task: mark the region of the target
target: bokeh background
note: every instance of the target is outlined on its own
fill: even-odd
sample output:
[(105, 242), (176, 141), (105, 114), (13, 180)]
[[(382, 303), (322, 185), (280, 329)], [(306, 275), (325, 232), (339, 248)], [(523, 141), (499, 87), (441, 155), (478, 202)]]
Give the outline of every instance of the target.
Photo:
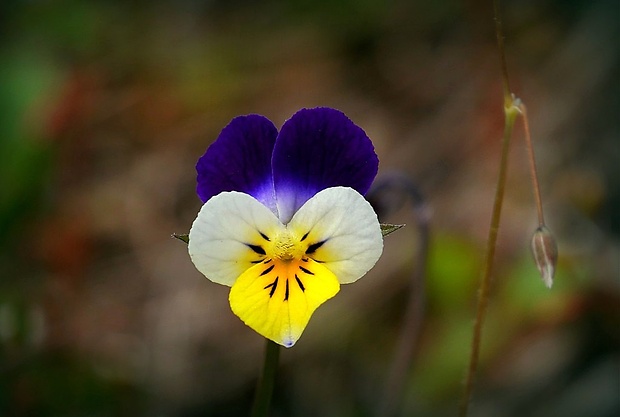
[[(426, 301), (426, 316), (400, 409), (403, 416), (455, 416), (469, 350), (477, 285), (492, 204), (503, 122), (500, 72), (490, 1), (270, 0), (151, 1), (3, 0), (0, 4), (0, 416), (235, 416), (248, 414), (265, 344), (229, 311), (226, 288), (209, 282), (193, 268), (184, 244), (169, 235), (187, 232), (201, 204), (195, 194), (194, 163), (234, 115), (262, 113), (279, 126), (300, 107), (329, 106), (342, 110), (371, 136), (381, 161), (380, 175), (402, 172), (416, 182), (432, 211)], [(560, 256), (554, 289), (546, 290), (530, 257), (529, 241), (537, 223), (521, 127), (516, 128), (479, 376), (471, 416), (613, 417), (620, 414), (620, 169), (620, 92), (619, 3), (615, 0), (512, 0), (502, 4), (512, 89), (528, 104), (548, 224), (558, 240)], [(383, 220), (410, 225), (386, 239), (385, 255), (365, 278), (350, 286), (316, 312), (299, 344), (282, 354), (273, 407), (273, 416), (372, 416), (380, 402), (400, 328), (418, 244), (411, 207), (407, 204)]]

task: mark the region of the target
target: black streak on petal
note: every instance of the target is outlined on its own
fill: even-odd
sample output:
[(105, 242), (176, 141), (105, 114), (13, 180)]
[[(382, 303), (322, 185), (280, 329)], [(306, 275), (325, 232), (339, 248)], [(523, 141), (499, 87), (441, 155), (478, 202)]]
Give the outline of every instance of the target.
[(306, 268), (302, 267), (304, 266), (299, 266), (300, 270), (307, 274), (311, 275), (315, 275), (314, 273)]
[(262, 255), (266, 255), (266, 253), (264, 249), (259, 245), (246, 244), (248, 247), (258, 254)]
[(295, 273), (295, 278), (297, 282), (297, 283), (302, 291), (303, 292), (305, 292), (305, 288), (302, 282), (299, 277)]
[(322, 246), (325, 242), (326, 241), (322, 241), (320, 242), (319, 242), (309, 245), (308, 248), (305, 253), (307, 254), (311, 254), (313, 253)]
[(273, 270), (275, 266), (276, 265), (272, 265), (270, 266), (261, 273), (260, 276), (263, 276), (267, 274)]
[(284, 301), (287, 301), (289, 297), (289, 281), (287, 278), (286, 283), (285, 292), (285, 296)]
[(269, 295), (270, 299), (273, 295), (277, 287), (278, 281), (279, 278), (277, 276), (276, 279), (270, 284), (264, 287), (264, 289), (271, 288)]
[(262, 238), (269, 242), (270, 240), (268, 236), (261, 232), (259, 232)]

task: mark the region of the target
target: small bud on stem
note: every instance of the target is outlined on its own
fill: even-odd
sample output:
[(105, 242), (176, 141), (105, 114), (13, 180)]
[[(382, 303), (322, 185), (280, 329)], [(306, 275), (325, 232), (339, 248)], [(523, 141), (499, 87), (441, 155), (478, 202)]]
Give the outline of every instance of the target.
[(542, 225), (537, 228), (532, 238), (531, 245), (532, 251), (537, 267), (541, 274), (542, 280), (548, 288), (552, 287), (556, 264), (557, 263), (558, 253), (557, 245), (552, 233), (546, 226)]

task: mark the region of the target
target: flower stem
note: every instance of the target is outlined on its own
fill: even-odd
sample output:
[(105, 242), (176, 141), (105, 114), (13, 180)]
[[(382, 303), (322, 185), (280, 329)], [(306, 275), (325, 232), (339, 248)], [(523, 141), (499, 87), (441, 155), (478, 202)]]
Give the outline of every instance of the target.
[(480, 355), (480, 349), (483, 327), (486, 315), (489, 298), (493, 265), (502, 207), (507, 174), (510, 145), (515, 120), (521, 112), (521, 102), (511, 94), (504, 48), (504, 38), (498, 0), (493, 0), (496, 39), (500, 55), (503, 87), (504, 115), (504, 127), (499, 171), (490, 226), (487, 241), (485, 260), (483, 265), (482, 276), (478, 294), (478, 301), (469, 361), (464, 388), (459, 409), (459, 417), (467, 417)]
[(490, 227), (487, 241), (486, 254), (478, 296), (478, 301), (469, 362), (464, 391), (460, 407), (460, 417), (466, 417), (473, 387), (479, 359), (483, 324), (485, 320), (489, 297), (493, 265), (502, 207), (508, 166), (508, 157), (512, 133), (516, 117), (520, 114), (518, 109), (513, 103), (510, 107), (504, 108), (505, 116), (505, 124), (502, 144), (500, 168), (496, 190)]
[(512, 103), (512, 97), (509, 80), (506, 60), (505, 56), (504, 39), (502, 23), (500, 16), (499, 5), (499, 0), (493, 0), (493, 4), (496, 38), (500, 55), (500, 63), (501, 67), (503, 88), (504, 104), (505, 109), (510, 107)]
[(266, 344), (263, 368), (261, 376), (258, 383), (251, 415), (253, 417), (267, 417), (268, 415), (272, 396), (275, 380), (276, 372), (278, 365), (280, 346), (274, 342), (266, 338)]
[(528, 158), (530, 162), (530, 171), (532, 183), (538, 216), (539, 226), (544, 226), (545, 224), (542, 201), (539, 183), (538, 180), (537, 170), (533, 146), (530, 133), (529, 124), (526, 107), (524, 103), (519, 103), (519, 109), (522, 116), (525, 135), (526, 144), (528, 152)]
[(478, 296), (478, 301), (469, 362), (463, 395), (461, 399), (459, 417), (467, 417), (479, 360), (482, 331), (488, 305), (493, 265), (507, 173), (510, 142), (516, 118), (522, 115), (526, 142), (530, 164), (530, 171), (537, 211), (539, 224), (534, 240), (535, 258), (538, 267), (541, 272), (546, 285), (551, 287), (557, 254), (557, 249), (553, 237), (545, 226), (542, 202), (528, 120), (526, 106), (517, 98), (511, 92), (505, 55), (503, 31), (499, 8), (499, 0), (493, 0), (496, 39), (500, 56), (503, 87), (504, 115), (504, 127), (500, 166), (491, 221), (487, 243), (486, 254)]

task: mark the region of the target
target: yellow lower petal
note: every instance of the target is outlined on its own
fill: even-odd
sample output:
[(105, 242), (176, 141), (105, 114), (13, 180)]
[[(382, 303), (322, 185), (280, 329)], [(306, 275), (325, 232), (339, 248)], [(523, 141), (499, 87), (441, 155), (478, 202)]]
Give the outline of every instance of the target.
[(337, 294), (340, 285), (335, 275), (327, 268), (311, 259), (285, 261), (273, 259), (251, 267), (236, 280), (231, 289), (229, 299), (232, 311), (247, 325), (263, 336), (286, 347), (292, 347), (301, 335), (314, 311), (324, 302)]

